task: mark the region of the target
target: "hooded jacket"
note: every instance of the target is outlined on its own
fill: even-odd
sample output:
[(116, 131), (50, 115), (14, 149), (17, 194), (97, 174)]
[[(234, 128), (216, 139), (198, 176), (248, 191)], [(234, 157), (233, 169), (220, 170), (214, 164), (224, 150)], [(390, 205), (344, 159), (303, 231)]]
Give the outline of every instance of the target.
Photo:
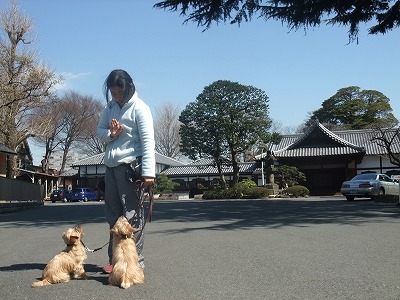
[[(106, 143), (106, 147), (104, 159), (104, 164), (108, 167), (114, 167), (125, 163), (128, 164), (134, 161), (137, 157), (142, 156), (142, 176), (149, 177), (155, 177), (155, 147), (153, 121), (150, 109), (138, 96), (136, 91), (131, 99), (121, 107), (112, 99), (104, 109), (100, 118), (97, 129), (97, 134), (100, 140)], [(112, 119), (116, 119), (123, 127), (121, 134), (111, 139), (110, 125)]]

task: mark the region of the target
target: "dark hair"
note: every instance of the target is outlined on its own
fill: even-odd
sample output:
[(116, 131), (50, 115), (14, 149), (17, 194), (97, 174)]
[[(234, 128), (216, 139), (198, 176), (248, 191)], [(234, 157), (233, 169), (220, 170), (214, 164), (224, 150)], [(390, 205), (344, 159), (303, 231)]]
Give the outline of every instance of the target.
[(133, 95), (135, 91), (135, 86), (131, 77), (126, 71), (119, 69), (118, 69), (111, 71), (111, 72), (106, 79), (103, 88), (104, 94), (107, 101), (108, 103), (110, 94), (109, 92), (110, 88), (116, 86), (122, 88), (123, 92), (124, 100), (126, 101), (130, 99)]

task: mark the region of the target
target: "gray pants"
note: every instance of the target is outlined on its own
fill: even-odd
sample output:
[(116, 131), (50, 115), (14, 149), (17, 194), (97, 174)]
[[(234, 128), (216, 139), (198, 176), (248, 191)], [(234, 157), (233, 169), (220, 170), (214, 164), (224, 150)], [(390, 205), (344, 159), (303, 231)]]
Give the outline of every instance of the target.
[[(139, 258), (139, 263), (142, 268), (144, 268), (144, 258), (142, 254), (144, 239), (144, 233), (140, 233), (144, 223), (144, 210), (140, 202), (140, 192), (136, 184), (129, 181), (127, 175), (128, 165), (123, 164), (112, 168), (106, 167), (105, 180), (105, 213), (106, 219), (111, 229), (114, 225), (120, 216), (124, 215), (137, 231), (135, 234), (136, 245)], [(112, 256), (112, 236), (110, 233), (110, 242), (108, 248), (109, 260), (111, 264)]]

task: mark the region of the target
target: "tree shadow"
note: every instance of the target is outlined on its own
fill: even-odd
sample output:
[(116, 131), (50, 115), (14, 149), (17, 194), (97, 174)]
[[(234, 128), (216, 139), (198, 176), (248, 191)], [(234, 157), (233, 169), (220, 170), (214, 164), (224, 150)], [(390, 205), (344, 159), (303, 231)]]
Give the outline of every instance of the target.
[[(345, 224), (360, 225), (372, 218), (376, 221), (389, 219), (398, 220), (400, 216), (400, 210), (392, 203), (382, 203), (359, 200), (349, 202), (344, 199), (320, 198), (309, 199), (305, 198), (290, 199), (242, 200), (215, 200), (203, 201), (199, 200), (179, 201), (155, 201), (153, 211), (153, 222), (157, 223), (176, 222), (183, 225), (175, 232), (182, 232), (194, 230), (194, 223), (199, 229), (204, 228), (211, 230), (226, 230), (247, 229), (255, 227), (277, 228), (285, 226), (307, 226), (318, 224)], [(55, 205), (47, 204), (41, 207), (0, 215), (0, 227), (5, 228), (19, 226), (44, 228), (74, 224), (106, 223), (104, 215), (104, 203), (66, 203), (62, 205)], [(169, 233), (174, 233), (170, 229)]]
[(45, 268), (46, 264), (36, 263), (23, 263), (19, 264), (15, 264), (8, 266), (2, 266), (0, 267), (0, 271), (17, 271), (36, 270), (42, 270)]
[[(0, 224), (3, 228), (18, 226), (35, 227), (42, 227), (46, 228), (61, 225), (61, 226), (73, 224), (102, 223), (106, 222), (104, 214), (104, 202), (85, 202), (74, 202), (72, 203), (56, 203), (58, 204), (47, 203), (43, 206), (2, 214), (0, 214)], [(3, 222), (8, 224), (1, 224)]]
[[(320, 224), (345, 224), (360, 225), (369, 221), (372, 217), (376, 223), (381, 218), (383, 222), (392, 219), (397, 221), (400, 216), (400, 210), (393, 204), (389, 203), (385, 204), (362, 200), (350, 202), (342, 199), (338, 200), (323, 199), (319, 200), (298, 199), (286, 200), (282, 199), (270, 200), (247, 200), (184, 202), (156, 203), (153, 209), (153, 219), (157, 222), (182, 222), (182, 227), (175, 230), (157, 231), (161, 233), (170, 233), (185, 232), (203, 229), (214, 230), (227, 230), (250, 229), (255, 227), (274, 228), (289, 226), (305, 227)], [(203, 223), (196, 227), (192, 226), (186, 224), (193, 224)]]

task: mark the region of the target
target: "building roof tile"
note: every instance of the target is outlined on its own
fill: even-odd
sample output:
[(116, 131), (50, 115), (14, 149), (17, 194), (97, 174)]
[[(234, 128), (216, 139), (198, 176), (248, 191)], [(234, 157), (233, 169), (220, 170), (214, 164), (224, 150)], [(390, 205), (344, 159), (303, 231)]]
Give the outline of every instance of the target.
[[(85, 166), (100, 165), (104, 165), (104, 153), (101, 153), (78, 161), (73, 164), (72, 167)], [(170, 166), (175, 166), (182, 165), (185, 164), (174, 159), (168, 157), (157, 152), (155, 153), (156, 163), (157, 163)]]

